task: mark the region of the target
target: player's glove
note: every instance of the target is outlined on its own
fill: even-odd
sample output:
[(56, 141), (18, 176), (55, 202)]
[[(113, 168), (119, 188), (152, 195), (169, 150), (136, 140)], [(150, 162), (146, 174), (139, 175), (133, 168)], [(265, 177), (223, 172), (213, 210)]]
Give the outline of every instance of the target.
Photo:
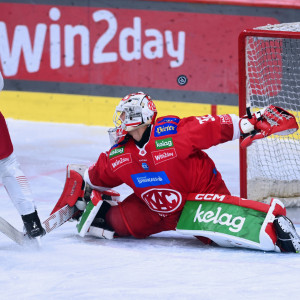
[(239, 126), (240, 128), (242, 141), (241, 142), (242, 149), (251, 145), (253, 141), (264, 138), (273, 134), (284, 135), (288, 135), (293, 133), (298, 130), (298, 125), (294, 115), (279, 107), (271, 105), (254, 113), (251, 117), (245, 116), (240, 119)]

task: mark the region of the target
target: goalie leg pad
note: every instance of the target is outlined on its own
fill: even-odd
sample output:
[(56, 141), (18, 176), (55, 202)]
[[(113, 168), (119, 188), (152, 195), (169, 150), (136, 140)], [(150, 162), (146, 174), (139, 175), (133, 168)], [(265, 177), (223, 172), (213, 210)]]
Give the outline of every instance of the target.
[(203, 194), (198, 194), (195, 199), (186, 202), (178, 223), (176, 230), (182, 233), (197, 236), (202, 236), (210, 239), (217, 244), (224, 247), (240, 247), (258, 250), (280, 252), (279, 248), (276, 244), (277, 238), (273, 222), (276, 215), (285, 215), (286, 213), (284, 206), (279, 200), (275, 199), (271, 201), (270, 205), (227, 195)]
[(91, 196), (91, 201), (89, 201), (82, 215), (78, 224), (77, 223), (77, 228), (79, 235), (83, 237), (88, 234), (100, 238), (112, 239), (114, 235), (114, 231), (107, 227), (105, 219), (106, 214), (112, 205), (117, 205), (117, 202), (111, 201), (103, 200), (101, 193), (97, 191), (92, 191)]
[(103, 200), (101, 200), (96, 204), (98, 205), (94, 205), (92, 201), (91, 201), (87, 204), (86, 208), (83, 213), (81, 217), (79, 222), (76, 227), (78, 232), (81, 237), (84, 237), (89, 229), (99, 210), (103, 203)]
[(90, 226), (89, 231), (87, 233), (88, 235), (93, 236), (98, 238), (109, 239), (113, 239), (114, 237), (114, 231), (106, 230), (106, 229), (93, 226)]

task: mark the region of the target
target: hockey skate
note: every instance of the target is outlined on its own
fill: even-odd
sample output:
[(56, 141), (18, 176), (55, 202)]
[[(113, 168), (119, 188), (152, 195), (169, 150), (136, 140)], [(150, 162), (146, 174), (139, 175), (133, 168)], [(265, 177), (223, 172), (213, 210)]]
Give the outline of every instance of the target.
[(295, 228), (291, 220), (289, 220), (286, 216), (280, 215), (282, 216), (277, 216), (274, 221), (274, 224), (278, 240), (277, 241), (278, 246), (280, 247), (283, 252), (290, 252), (299, 253), (300, 249), (300, 237), (297, 233)]
[(29, 238), (31, 239), (35, 238), (40, 237), (46, 234), (46, 233), (45, 229), (42, 226), (40, 220), (38, 216), (37, 211), (27, 215), (22, 215), (22, 220), (23, 220), (26, 232), (27, 233)]

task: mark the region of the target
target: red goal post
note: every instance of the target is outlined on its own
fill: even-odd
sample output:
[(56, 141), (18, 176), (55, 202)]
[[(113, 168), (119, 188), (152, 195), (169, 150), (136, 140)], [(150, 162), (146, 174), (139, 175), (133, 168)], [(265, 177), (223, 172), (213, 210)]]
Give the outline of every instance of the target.
[[(271, 104), (282, 107), (295, 115), (299, 125), (300, 121), (300, 23), (287, 23), (283, 24), (269, 25), (243, 31), (239, 37), (239, 116), (245, 116), (247, 104), (253, 112)], [(300, 206), (300, 129), (296, 133), (283, 137), (274, 135), (265, 139), (259, 140), (246, 149), (240, 148), (240, 191), (241, 197), (265, 202), (269, 202), (272, 197), (281, 199), (286, 206)]]

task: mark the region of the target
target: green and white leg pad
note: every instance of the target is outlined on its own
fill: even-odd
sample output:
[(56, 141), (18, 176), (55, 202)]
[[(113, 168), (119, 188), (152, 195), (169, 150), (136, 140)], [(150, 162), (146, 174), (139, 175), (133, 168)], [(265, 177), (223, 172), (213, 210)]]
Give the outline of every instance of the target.
[(103, 200), (101, 200), (96, 204), (98, 205), (94, 205), (91, 200), (87, 205), (81, 217), (79, 222), (76, 227), (77, 227), (77, 230), (80, 236), (84, 237), (88, 231), (99, 210), (103, 203)]
[(273, 223), (276, 215), (285, 215), (286, 211), (282, 203), (277, 199), (272, 199), (270, 205), (229, 195), (207, 194), (190, 194), (180, 217), (176, 230), (181, 233), (196, 236), (209, 238), (218, 245), (225, 247), (240, 247), (266, 251), (273, 251), (280, 252), (280, 248), (276, 245), (277, 237)]
[(111, 231), (106, 229), (93, 226), (90, 226), (89, 231), (88, 229), (87, 235), (94, 236), (99, 238), (108, 239), (113, 239), (114, 237), (114, 231)]
[[(99, 225), (99, 222), (94, 222), (97, 215), (101, 214), (101, 208), (107, 212), (107, 202), (109, 206), (113, 205), (117, 205), (117, 202), (111, 201), (102, 200), (101, 194), (97, 191), (93, 191), (91, 197), (91, 201), (89, 201), (76, 227), (78, 232), (81, 237), (88, 235), (106, 239), (113, 239), (114, 235), (114, 231), (105, 228), (105, 222), (103, 222), (103, 226)], [(103, 216), (103, 221), (104, 221), (105, 216)], [(97, 226), (93, 225), (97, 223)]]

